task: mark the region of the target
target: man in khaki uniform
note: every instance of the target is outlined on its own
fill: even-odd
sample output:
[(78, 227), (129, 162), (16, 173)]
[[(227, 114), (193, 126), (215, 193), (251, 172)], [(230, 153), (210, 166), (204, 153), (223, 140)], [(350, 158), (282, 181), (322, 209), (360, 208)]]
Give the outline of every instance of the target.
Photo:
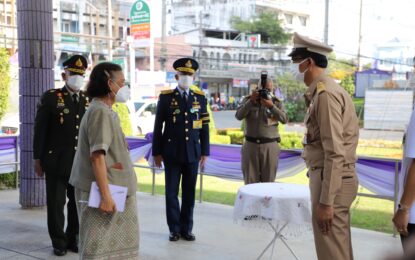
[(358, 121), (352, 100), (349, 94), (332, 79), (327, 76), (325, 70), (327, 66), (327, 55), (333, 50), (329, 46), (301, 35), (294, 33), (294, 48), (290, 54), (293, 64), (293, 70), (296, 74), (296, 78), (303, 81), (308, 87), (305, 95), (308, 108), (305, 118), (306, 131), (303, 143), (304, 147), (303, 156), (309, 170), (310, 187), (312, 206), (312, 220), (316, 250), (319, 260), (349, 260), (353, 259), (350, 229), (350, 207), (357, 194), (358, 182), (355, 170), (356, 154), (359, 130)]
[[(285, 124), (287, 121), (287, 116), (283, 108), (282, 102), (271, 93), (270, 99), (260, 98), (258, 90), (254, 90), (252, 94), (246, 97), (238, 108), (235, 116), (239, 120), (245, 119), (245, 141), (242, 147), (242, 170), (245, 184), (263, 182), (274, 182), (278, 166), (278, 161), (280, 150), (279, 144), (280, 138), (278, 131), (278, 122)], [(266, 88), (272, 93), (273, 89), (272, 82), (269, 78), (266, 84)]]

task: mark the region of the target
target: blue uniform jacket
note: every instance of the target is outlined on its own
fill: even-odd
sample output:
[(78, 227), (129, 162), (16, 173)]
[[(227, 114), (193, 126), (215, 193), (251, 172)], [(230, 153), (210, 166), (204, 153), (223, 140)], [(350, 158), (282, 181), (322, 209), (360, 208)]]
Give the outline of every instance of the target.
[(160, 94), (157, 109), (153, 134), (152, 151), (152, 156), (162, 155), (164, 162), (190, 163), (200, 161), (201, 154), (205, 156), (209, 155), (209, 115), (207, 111), (207, 101), (203, 92), (198, 90), (194, 91), (190, 90), (187, 102), (184, 99), (177, 89), (164, 91)]

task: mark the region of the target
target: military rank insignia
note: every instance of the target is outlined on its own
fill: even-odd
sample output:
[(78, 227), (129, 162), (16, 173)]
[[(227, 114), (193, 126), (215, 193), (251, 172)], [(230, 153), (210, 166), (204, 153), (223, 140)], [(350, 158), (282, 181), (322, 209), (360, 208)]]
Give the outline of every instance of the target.
[(322, 92), (326, 90), (325, 84), (322, 82), (318, 82), (317, 85), (317, 93), (318, 93)]
[(64, 98), (63, 100), (62, 93), (60, 92), (58, 92), (56, 93), (58, 98), (57, 103), (57, 108), (61, 108), (65, 107)]
[[(85, 97), (85, 108), (88, 108), (89, 106), (89, 97)], [(86, 95), (82, 94), (82, 98), (83, 97)]]

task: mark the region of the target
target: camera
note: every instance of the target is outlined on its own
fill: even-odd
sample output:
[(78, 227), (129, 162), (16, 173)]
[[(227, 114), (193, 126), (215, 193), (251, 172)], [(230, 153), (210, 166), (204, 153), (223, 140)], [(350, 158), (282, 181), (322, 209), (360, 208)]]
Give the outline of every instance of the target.
[(268, 74), (267, 71), (262, 71), (261, 74), (261, 78), (260, 83), (261, 81), (261, 87), (258, 91), (259, 95), (259, 99), (260, 98), (268, 100), (272, 99), (272, 96), (270, 92), (266, 87), (267, 82), (267, 78)]

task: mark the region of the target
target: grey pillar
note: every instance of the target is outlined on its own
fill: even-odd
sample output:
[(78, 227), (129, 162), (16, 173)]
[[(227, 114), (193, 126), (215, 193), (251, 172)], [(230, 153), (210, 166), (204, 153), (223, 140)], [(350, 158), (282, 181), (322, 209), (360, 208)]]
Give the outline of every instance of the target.
[(20, 103), (19, 107), (20, 111), (20, 160), (21, 164), (20, 173), (20, 204), (25, 208), (44, 206), (46, 204), (45, 185), (44, 178), (38, 178), (35, 174), (33, 168), (33, 155), (32, 151), (33, 139), (33, 127), (37, 103), (42, 93), (48, 89), (53, 88), (54, 83), (53, 64), (53, 7), (52, 0), (17, 0), (18, 42), (19, 64), (19, 87)]

